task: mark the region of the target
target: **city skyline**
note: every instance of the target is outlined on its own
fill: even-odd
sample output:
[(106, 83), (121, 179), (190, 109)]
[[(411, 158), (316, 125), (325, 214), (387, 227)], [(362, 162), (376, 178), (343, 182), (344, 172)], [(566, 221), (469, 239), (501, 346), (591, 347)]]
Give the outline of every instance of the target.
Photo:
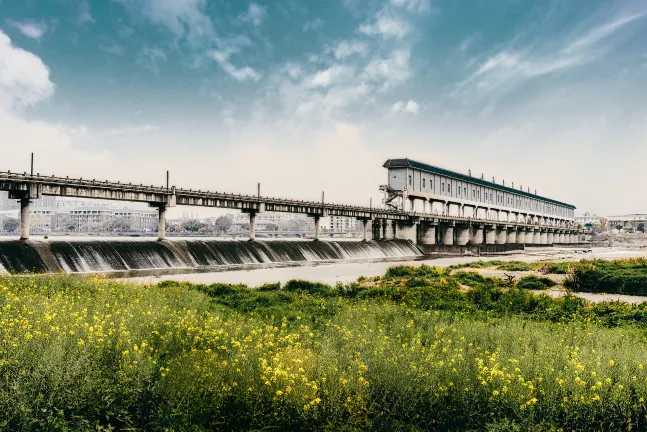
[[(387, 158), (408, 157), (453, 169), (527, 185), (543, 195), (575, 204), (579, 210), (600, 214), (645, 212), (633, 202), (647, 148), (641, 144), (646, 136), (647, 53), (640, 42), (647, 34), (644, 2), (472, 2), (468, 8), (441, 1), (410, 0), (318, 2), (221, 2), (201, 0), (155, 1), (116, 0), (107, 2), (0, 2), (0, 52), (6, 60), (0, 63), (0, 127), (7, 133), (0, 150), (4, 169), (28, 171), (30, 151), (36, 152), (36, 172), (162, 184), (169, 169), (173, 185), (239, 193), (255, 193), (257, 181), (262, 184), (262, 194), (318, 200), (323, 189), (328, 201), (364, 205), (382, 198), (377, 187), (387, 181), (382, 164)], [(187, 211), (179, 206), (171, 215)]]

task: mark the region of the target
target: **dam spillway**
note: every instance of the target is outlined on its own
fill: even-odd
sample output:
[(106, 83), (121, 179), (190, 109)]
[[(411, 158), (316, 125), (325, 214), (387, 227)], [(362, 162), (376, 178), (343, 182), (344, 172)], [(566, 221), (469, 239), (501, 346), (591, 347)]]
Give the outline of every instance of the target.
[(26, 241), (8, 240), (0, 241), (0, 272), (13, 274), (29, 272), (38, 273), (120, 273), (129, 274), (145, 272), (205, 271), (239, 267), (244, 268), (268, 265), (283, 265), (350, 260), (364, 260), (414, 258), (422, 255), (419, 249), (409, 242), (400, 240), (384, 241), (337, 241), (279, 240), (257, 241), (201, 239), (159, 241), (136, 239), (51, 239)]

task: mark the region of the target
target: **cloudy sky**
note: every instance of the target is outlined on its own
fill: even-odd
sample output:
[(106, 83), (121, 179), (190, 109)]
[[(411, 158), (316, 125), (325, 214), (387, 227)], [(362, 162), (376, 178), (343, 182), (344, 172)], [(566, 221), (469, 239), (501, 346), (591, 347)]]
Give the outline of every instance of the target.
[(36, 153), (36, 171), (41, 173), (162, 184), (168, 168), (173, 184), (200, 189), (253, 194), (261, 181), (263, 194), (316, 200), (324, 190), (327, 200), (359, 205), (379, 200), (378, 186), (387, 180), (382, 165), (386, 159), (406, 157), (463, 172), (471, 172), (536, 188), (539, 194), (575, 204), (579, 210), (601, 213), (647, 212), (647, 5), (645, 1), (486, 0), (284, 0), (251, 2), (235, 0), (0, 0), (0, 170), (28, 171), (30, 151)]

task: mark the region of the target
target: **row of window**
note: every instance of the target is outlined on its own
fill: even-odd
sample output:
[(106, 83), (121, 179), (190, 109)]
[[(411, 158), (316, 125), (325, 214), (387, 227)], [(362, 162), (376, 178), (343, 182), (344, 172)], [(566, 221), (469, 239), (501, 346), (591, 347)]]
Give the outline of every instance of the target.
[[(506, 196), (502, 193), (484, 191), (483, 201), (481, 199), (481, 192), (480, 188), (472, 188), (471, 199), (476, 201), (480, 201), (498, 205), (511, 207), (549, 214), (557, 216), (569, 217), (573, 217), (573, 210), (564, 207), (539, 200), (514, 196)], [(463, 187), (457, 186), (455, 192), (456, 198), (466, 199), (470, 199), (467, 187)], [(441, 181), (440, 190), (441, 194), (452, 195), (452, 183)], [(427, 191), (427, 187), (432, 190), (434, 189), (433, 180), (422, 177), (420, 185), (423, 191)], [(415, 188), (413, 184), (413, 177), (410, 173), (407, 177), (409, 187)]]

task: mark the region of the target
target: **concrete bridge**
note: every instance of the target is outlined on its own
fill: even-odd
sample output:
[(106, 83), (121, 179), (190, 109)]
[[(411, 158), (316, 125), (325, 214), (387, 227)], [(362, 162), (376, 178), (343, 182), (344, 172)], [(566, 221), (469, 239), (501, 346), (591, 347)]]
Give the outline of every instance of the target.
[(456, 215), (450, 215), (451, 201), (435, 200), (442, 204), (442, 212), (432, 212), (433, 203), (421, 211), (413, 211), (334, 204), (323, 202), (306, 201), (249, 195), (242, 195), (178, 188), (171, 186), (136, 185), (116, 182), (34, 175), (23, 173), (0, 172), (0, 190), (8, 191), (10, 198), (20, 200), (20, 239), (29, 239), (29, 213), (31, 200), (40, 198), (44, 195), (137, 202), (144, 202), (159, 210), (158, 238), (163, 241), (166, 237), (166, 210), (177, 205), (212, 207), (237, 209), (250, 215), (250, 240), (255, 240), (255, 215), (266, 211), (298, 213), (313, 217), (315, 222), (314, 238), (318, 240), (320, 233), (320, 218), (326, 216), (339, 216), (352, 217), (364, 222), (364, 241), (369, 239), (369, 226), (372, 227), (372, 238), (376, 240), (405, 239), (423, 245), (534, 244), (575, 243), (579, 241), (580, 230), (576, 229), (571, 220), (547, 217), (521, 210), (504, 212), (505, 220), (501, 220), (498, 210), (496, 220), (476, 217), (465, 217), (463, 209)]

